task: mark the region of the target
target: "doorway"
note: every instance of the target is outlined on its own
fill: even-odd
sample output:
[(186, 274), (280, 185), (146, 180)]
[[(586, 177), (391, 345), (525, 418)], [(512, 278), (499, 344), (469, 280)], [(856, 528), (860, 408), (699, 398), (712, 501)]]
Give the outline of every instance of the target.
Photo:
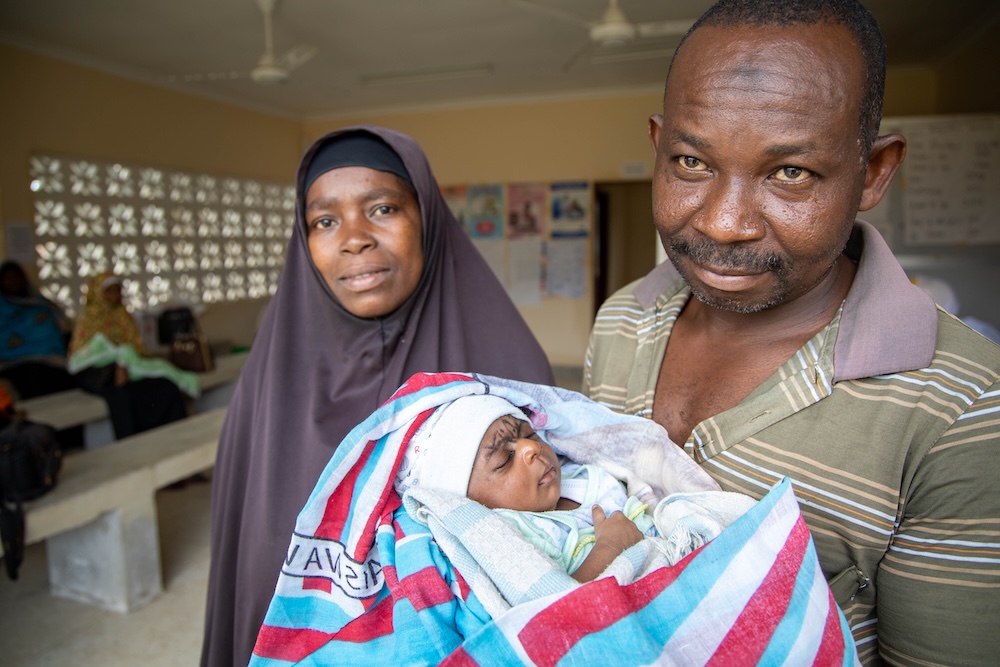
[(653, 223), (651, 204), (651, 181), (646, 181), (595, 183), (595, 201), (596, 227), (594, 257), (594, 310), (595, 314), (602, 303), (617, 290), (647, 274), (656, 265), (658, 241)]

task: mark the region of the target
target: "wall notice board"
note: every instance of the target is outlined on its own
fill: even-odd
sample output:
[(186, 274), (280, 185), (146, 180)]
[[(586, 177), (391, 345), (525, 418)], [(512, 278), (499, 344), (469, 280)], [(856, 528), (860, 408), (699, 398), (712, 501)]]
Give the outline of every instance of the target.
[(858, 216), (879, 228), (909, 275), (944, 281), (955, 293), (960, 318), (976, 317), (1000, 328), (1000, 301), (996, 296), (1000, 283), (1000, 115), (969, 115), (902, 118), (885, 118), (880, 133), (899, 132), (907, 138), (908, 148), (904, 163), (879, 206)]

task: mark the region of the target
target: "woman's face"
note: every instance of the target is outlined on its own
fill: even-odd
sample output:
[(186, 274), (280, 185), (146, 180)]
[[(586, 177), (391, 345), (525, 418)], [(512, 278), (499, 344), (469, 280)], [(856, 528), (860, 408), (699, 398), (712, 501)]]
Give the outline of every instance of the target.
[(0, 274), (0, 290), (4, 295), (14, 297), (24, 297), (28, 296), (28, 284), (25, 275), (19, 268), (11, 266), (4, 269)]
[(105, 301), (113, 307), (121, 305), (123, 300), (122, 290), (122, 286), (119, 282), (105, 287), (103, 292)]
[(339, 302), (353, 315), (364, 318), (382, 317), (398, 309), (416, 289), (423, 271), (422, 226), (419, 204), (411, 188), (395, 174), (362, 167), (342, 167), (325, 172), (311, 184), (306, 194), (305, 217), (309, 251), (315, 265)]

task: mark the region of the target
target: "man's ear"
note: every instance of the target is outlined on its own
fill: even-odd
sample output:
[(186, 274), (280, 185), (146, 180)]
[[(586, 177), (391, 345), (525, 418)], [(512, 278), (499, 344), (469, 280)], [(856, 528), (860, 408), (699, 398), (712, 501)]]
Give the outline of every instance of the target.
[(659, 114), (654, 114), (649, 117), (648, 124), (648, 132), (655, 158), (659, 145), (659, 139), (663, 124), (663, 116)]
[(877, 138), (874, 142), (868, 162), (863, 191), (859, 208), (860, 212), (870, 210), (880, 202), (893, 178), (901, 165), (906, 153), (906, 140), (901, 134), (888, 134)]

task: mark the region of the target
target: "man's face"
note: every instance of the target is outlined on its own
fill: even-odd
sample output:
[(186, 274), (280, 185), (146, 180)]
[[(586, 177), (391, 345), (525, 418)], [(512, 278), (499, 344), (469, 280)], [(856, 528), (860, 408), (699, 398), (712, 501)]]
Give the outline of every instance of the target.
[(528, 422), (506, 415), (495, 420), (483, 437), (474, 462), (467, 493), (468, 497), (487, 507), (529, 511), (547, 511), (555, 509), (561, 495), (561, 469), (555, 451), (537, 435)]
[(331, 170), (318, 177), (307, 191), (305, 216), (310, 254), (315, 265), (339, 302), (356, 317), (370, 318), (385, 316), (401, 306), (416, 289), (423, 271), (422, 220), (419, 205), (411, 189), (394, 174), (362, 167), (345, 167)]
[(830, 272), (847, 242), (864, 187), (865, 161), (860, 141), (859, 112), (863, 75), (859, 53), (848, 31), (841, 26), (821, 25), (785, 27), (738, 28), (702, 27), (689, 37), (674, 63), (665, 92), (664, 115), (650, 119), (650, 136), (657, 156), (652, 190), (654, 220), (667, 255), (700, 301), (712, 307), (735, 312), (755, 312), (791, 301), (817, 286)]

